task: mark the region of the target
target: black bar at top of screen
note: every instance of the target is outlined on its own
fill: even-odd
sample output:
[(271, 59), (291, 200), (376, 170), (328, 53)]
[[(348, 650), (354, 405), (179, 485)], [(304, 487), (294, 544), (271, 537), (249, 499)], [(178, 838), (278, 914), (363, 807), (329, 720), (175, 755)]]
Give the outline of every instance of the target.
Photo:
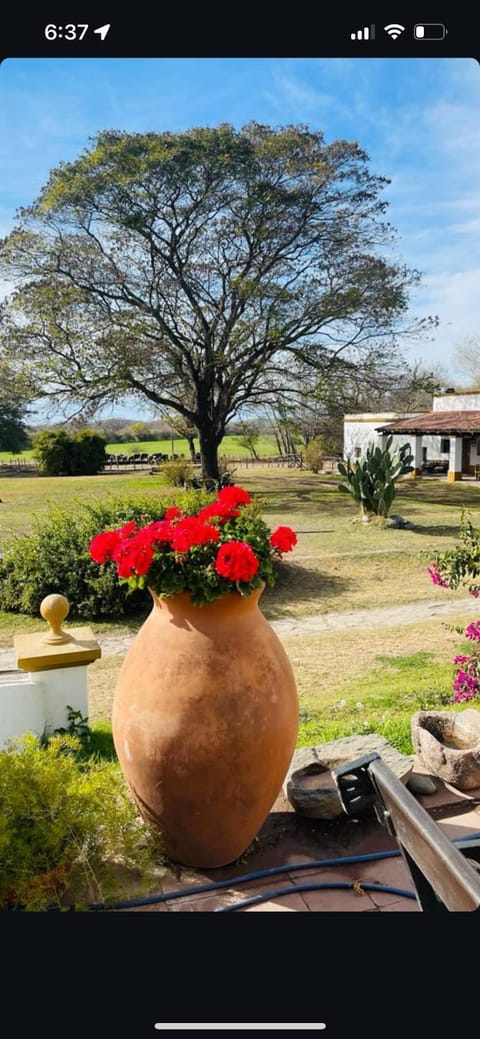
[[(319, 9), (317, 14), (295, 7), (295, 17), (261, 25), (243, 6), (241, 16), (228, 21), (224, 11), (191, 9), (186, 18), (176, 5), (169, 9), (162, 8), (155, 17), (146, 11), (143, 17), (137, 6), (133, 14), (111, 14), (111, 27), (104, 40), (92, 31), (103, 24), (101, 15), (94, 20), (85, 15), (79, 17), (90, 24), (82, 39), (65, 40), (63, 33), (49, 41), (45, 35), (46, 26), (53, 23), (63, 28), (71, 22), (64, 17), (2, 13), (0, 28), (0, 59), (11, 57), (220, 57), (357, 57), (480, 57), (480, 39), (470, 31), (460, 11), (452, 11), (448, 16), (436, 11), (438, 23), (419, 23), (411, 18), (398, 21), (405, 29), (395, 38), (384, 29), (389, 24), (385, 14), (373, 17), (369, 11), (352, 15)], [(425, 39), (415, 38), (415, 24), (445, 25), (445, 38)], [(368, 39), (351, 38), (365, 25), (369, 28)]]

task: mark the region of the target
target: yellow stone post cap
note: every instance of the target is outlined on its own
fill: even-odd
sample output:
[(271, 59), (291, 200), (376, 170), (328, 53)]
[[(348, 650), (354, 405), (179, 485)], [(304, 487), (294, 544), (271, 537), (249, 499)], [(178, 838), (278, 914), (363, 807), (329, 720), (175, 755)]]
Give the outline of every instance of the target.
[(15, 635), (14, 642), (17, 658), (17, 666), (25, 671), (32, 672), (60, 668), (86, 665), (101, 657), (101, 650), (90, 627), (70, 628), (68, 632), (63, 629), (62, 625), (70, 610), (70, 603), (64, 595), (54, 593), (47, 596), (41, 601), (40, 612), (49, 627), (48, 631), (23, 635)]
[(40, 605), (40, 611), (41, 615), (47, 622), (49, 626), (49, 632), (42, 636), (42, 641), (51, 645), (66, 643), (71, 641), (71, 636), (63, 630), (62, 625), (68, 615), (70, 608), (70, 604), (67, 598), (63, 595), (54, 593), (47, 596), (43, 599)]

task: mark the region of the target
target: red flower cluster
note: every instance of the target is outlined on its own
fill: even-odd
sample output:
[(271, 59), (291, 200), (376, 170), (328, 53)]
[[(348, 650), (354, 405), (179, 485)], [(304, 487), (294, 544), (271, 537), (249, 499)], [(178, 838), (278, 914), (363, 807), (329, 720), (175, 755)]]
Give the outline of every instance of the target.
[(246, 505), (251, 503), (252, 501), (250, 494), (243, 488), (236, 486), (227, 486), (220, 491), (217, 496), (217, 501), (223, 506), (230, 508), (234, 508), (239, 505)]
[(218, 552), (215, 564), (215, 569), (218, 574), (231, 580), (237, 582), (243, 582), (248, 583), (259, 569), (259, 561), (252, 549), (246, 542), (230, 541), (222, 545)]
[(102, 532), (95, 536), (90, 543), (89, 547), (91, 558), (97, 563), (102, 564), (113, 557), (114, 552), (124, 539), (129, 537), (136, 529), (136, 525), (135, 521), (131, 521), (124, 526), (118, 529)]
[(290, 527), (284, 526), (280, 526), (272, 533), (269, 539), (271, 545), (280, 553), (285, 553), (291, 551), (297, 542), (297, 537), (294, 531)]
[[(134, 520), (119, 528), (98, 533), (90, 542), (90, 556), (96, 563), (103, 564), (110, 560), (116, 564), (118, 576), (124, 580), (144, 578), (155, 564), (152, 584), (157, 583), (164, 594), (174, 594), (178, 589), (178, 577), (182, 574), (185, 590), (189, 590), (193, 572), (197, 567), (204, 571), (210, 587), (213, 573), (234, 583), (248, 584), (257, 574), (273, 581), (270, 560), (276, 555), (290, 551), (297, 542), (296, 534), (289, 527), (279, 527), (269, 538), (264, 523), (257, 534), (254, 519), (241, 527), (242, 535), (236, 538), (234, 520), (241, 516), (242, 508), (252, 503), (251, 495), (241, 487), (231, 486), (220, 490), (215, 501), (200, 509), (196, 516), (186, 515), (175, 505), (166, 509), (162, 519), (138, 528)], [(255, 537), (256, 553), (248, 542), (250, 528)], [(206, 551), (190, 555), (190, 549), (203, 546)], [(198, 572), (195, 572), (194, 585), (198, 584)], [(221, 583), (217, 595), (224, 594)], [(205, 597), (204, 601), (211, 601), (211, 595)], [(202, 596), (197, 594), (197, 600), (202, 601)]]
[(177, 553), (187, 553), (192, 546), (208, 544), (213, 541), (218, 541), (220, 536), (218, 529), (213, 526), (204, 524), (199, 517), (184, 517), (178, 521), (173, 530), (173, 535), (171, 540), (172, 546)]

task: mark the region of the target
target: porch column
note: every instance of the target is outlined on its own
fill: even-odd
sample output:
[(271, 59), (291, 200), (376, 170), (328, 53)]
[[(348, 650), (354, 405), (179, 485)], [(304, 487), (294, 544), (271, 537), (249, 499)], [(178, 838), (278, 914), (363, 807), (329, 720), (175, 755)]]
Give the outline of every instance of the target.
[(447, 478), (449, 482), (457, 481), (462, 479), (462, 456), (463, 438), (460, 436), (450, 436), (449, 468)]
[(422, 475), (422, 460), (423, 462), (422, 446), (423, 436), (415, 434), (411, 439), (411, 448), (414, 456), (413, 461), (413, 470), (408, 475), (413, 479)]
[(380, 435), (380, 448), (383, 452), (385, 450), (388, 437), (388, 434), (383, 433), (381, 434)]

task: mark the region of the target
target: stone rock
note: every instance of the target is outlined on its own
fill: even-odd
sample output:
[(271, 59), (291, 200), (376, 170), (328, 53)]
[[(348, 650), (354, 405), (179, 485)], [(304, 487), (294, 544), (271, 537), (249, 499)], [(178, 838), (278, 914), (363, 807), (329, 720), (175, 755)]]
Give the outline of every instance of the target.
[(334, 819), (344, 814), (332, 774), (332, 769), (377, 750), (385, 762), (402, 782), (406, 783), (413, 769), (415, 758), (400, 753), (381, 735), (373, 733), (352, 736), (311, 747), (305, 747), (295, 751), (283, 785), (284, 794), (296, 812), (301, 815), (310, 818)]
[(391, 514), (386, 521), (386, 526), (395, 529), (413, 529), (413, 524), (405, 519), (399, 514)]
[(407, 788), (415, 795), (427, 795), (435, 793), (437, 790), (437, 786), (430, 776), (425, 775), (421, 773), (417, 773), (413, 772), (408, 780), (406, 784)]
[(468, 709), (462, 713), (435, 711), (420, 711), (413, 715), (411, 725), (412, 741), (420, 762), (434, 774), (449, 784), (462, 790), (473, 789), (480, 786), (480, 711), (473, 709)]

